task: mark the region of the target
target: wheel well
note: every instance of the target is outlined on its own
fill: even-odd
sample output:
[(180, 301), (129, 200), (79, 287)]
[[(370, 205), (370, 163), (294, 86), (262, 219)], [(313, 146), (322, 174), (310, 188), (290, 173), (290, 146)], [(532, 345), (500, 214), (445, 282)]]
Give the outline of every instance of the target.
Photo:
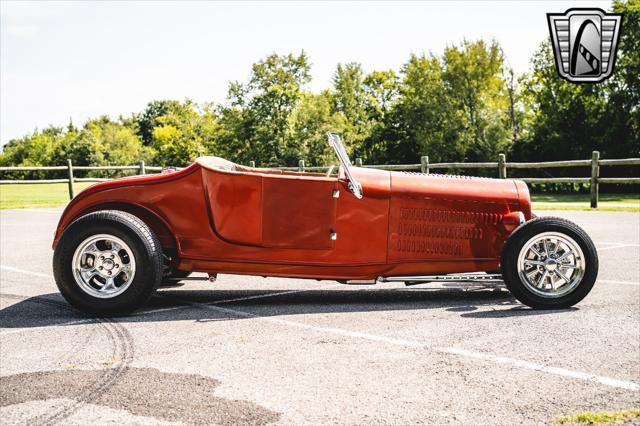
[(169, 227), (168, 224), (155, 213), (141, 206), (125, 203), (115, 203), (105, 203), (92, 206), (88, 209), (83, 211), (78, 217), (83, 216), (92, 212), (104, 210), (116, 210), (126, 212), (135, 216), (149, 226), (158, 238), (164, 251), (177, 251), (177, 243), (174, 234)]

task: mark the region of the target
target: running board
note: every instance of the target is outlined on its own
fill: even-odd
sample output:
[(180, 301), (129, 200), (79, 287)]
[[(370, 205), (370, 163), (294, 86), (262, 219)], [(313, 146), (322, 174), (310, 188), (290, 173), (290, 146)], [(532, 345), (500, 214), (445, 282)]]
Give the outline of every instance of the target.
[(403, 282), (406, 286), (417, 285), (425, 283), (438, 282), (474, 283), (493, 284), (501, 284), (504, 282), (501, 274), (482, 274), (477, 273), (473, 274), (458, 274), (444, 275), (422, 276), (406, 276), (384, 277), (380, 277), (377, 279), (381, 282)]

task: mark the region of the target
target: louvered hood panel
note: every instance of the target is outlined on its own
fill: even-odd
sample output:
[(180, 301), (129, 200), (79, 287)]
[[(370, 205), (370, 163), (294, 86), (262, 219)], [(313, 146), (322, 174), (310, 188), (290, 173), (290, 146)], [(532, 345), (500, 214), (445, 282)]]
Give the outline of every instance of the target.
[(504, 240), (508, 234), (503, 225), (503, 217), (511, 212), (522, 211), (528, 217), (530, 213), (528, 194), (522, 194), (526, 201), (521, 203), (519, 191), (519, 184), (512, 180), (401, 172), (391, 172), (391, 190), (389, 244), (389, 259), (393, 261), (414, 261), (449, 259), (483, 259), (499, 257)]

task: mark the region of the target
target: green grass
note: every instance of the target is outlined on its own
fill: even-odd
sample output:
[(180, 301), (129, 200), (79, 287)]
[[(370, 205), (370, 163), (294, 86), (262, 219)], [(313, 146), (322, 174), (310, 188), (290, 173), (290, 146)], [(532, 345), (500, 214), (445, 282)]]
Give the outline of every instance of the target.
[[(59, 207), (68, 204), (68, 191), (66, 182), (57, 184), (0, 184), (0, 209), (13, 209), (47, 207)], [(533, 210), (593, 210), (589, 208), (590, 199), (589, 194), (532, 194)], [(640, 212), (640, 194), (601, 194), (598, 211), (625, 211)], [(76, 193), (92, 184), (83, 182), (74, 184)]]
[[(51, 184), (0, 184), (0, 209), (40, 208), (47, 207), (58, 207), (66, 205), (69, 201), (68, 186), (66, 183), (55, 183)], [(86, 182), (74, 183), (75, 192), (77, 193), (91, 184)]]
[(610, 412), (584, 412), (569, 416), (560, 417), (554, 420), (554, 423), (559, 424), (606, 424), (619, 423), (634, 419), (635, 418), (640, 418), (640, 410), (636, 409), (628, 410)]
[[(590, 208), (590, 194), (532, 194), (532, 202), (534, 210), (595, 210)], [(621, 211), (640, 212), (640, 194), (600, 194), (598, 206), (598, 211)]]

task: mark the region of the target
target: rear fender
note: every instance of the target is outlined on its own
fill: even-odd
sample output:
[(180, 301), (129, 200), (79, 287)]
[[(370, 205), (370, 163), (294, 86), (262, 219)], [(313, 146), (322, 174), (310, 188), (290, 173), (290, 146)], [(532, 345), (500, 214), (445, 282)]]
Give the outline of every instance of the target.
[(92, 205), (75, 213), (72, 217), (64, 217), (60, 219), (60, 224), (64, 223), (63, 228), (58, 227), (52, 248), (55, 248), (60, 237), (66, 228), (77, 219), (85, 215), (96, 211), (109, 210), (114, 210), (126, 212), (135, 216), (141, 220), (152, 229), (160, 241), (163, 249), (178, 249), (175, 235), (168, 223), (156, 213), (142, 206), (125, 202), (107, 202)]

